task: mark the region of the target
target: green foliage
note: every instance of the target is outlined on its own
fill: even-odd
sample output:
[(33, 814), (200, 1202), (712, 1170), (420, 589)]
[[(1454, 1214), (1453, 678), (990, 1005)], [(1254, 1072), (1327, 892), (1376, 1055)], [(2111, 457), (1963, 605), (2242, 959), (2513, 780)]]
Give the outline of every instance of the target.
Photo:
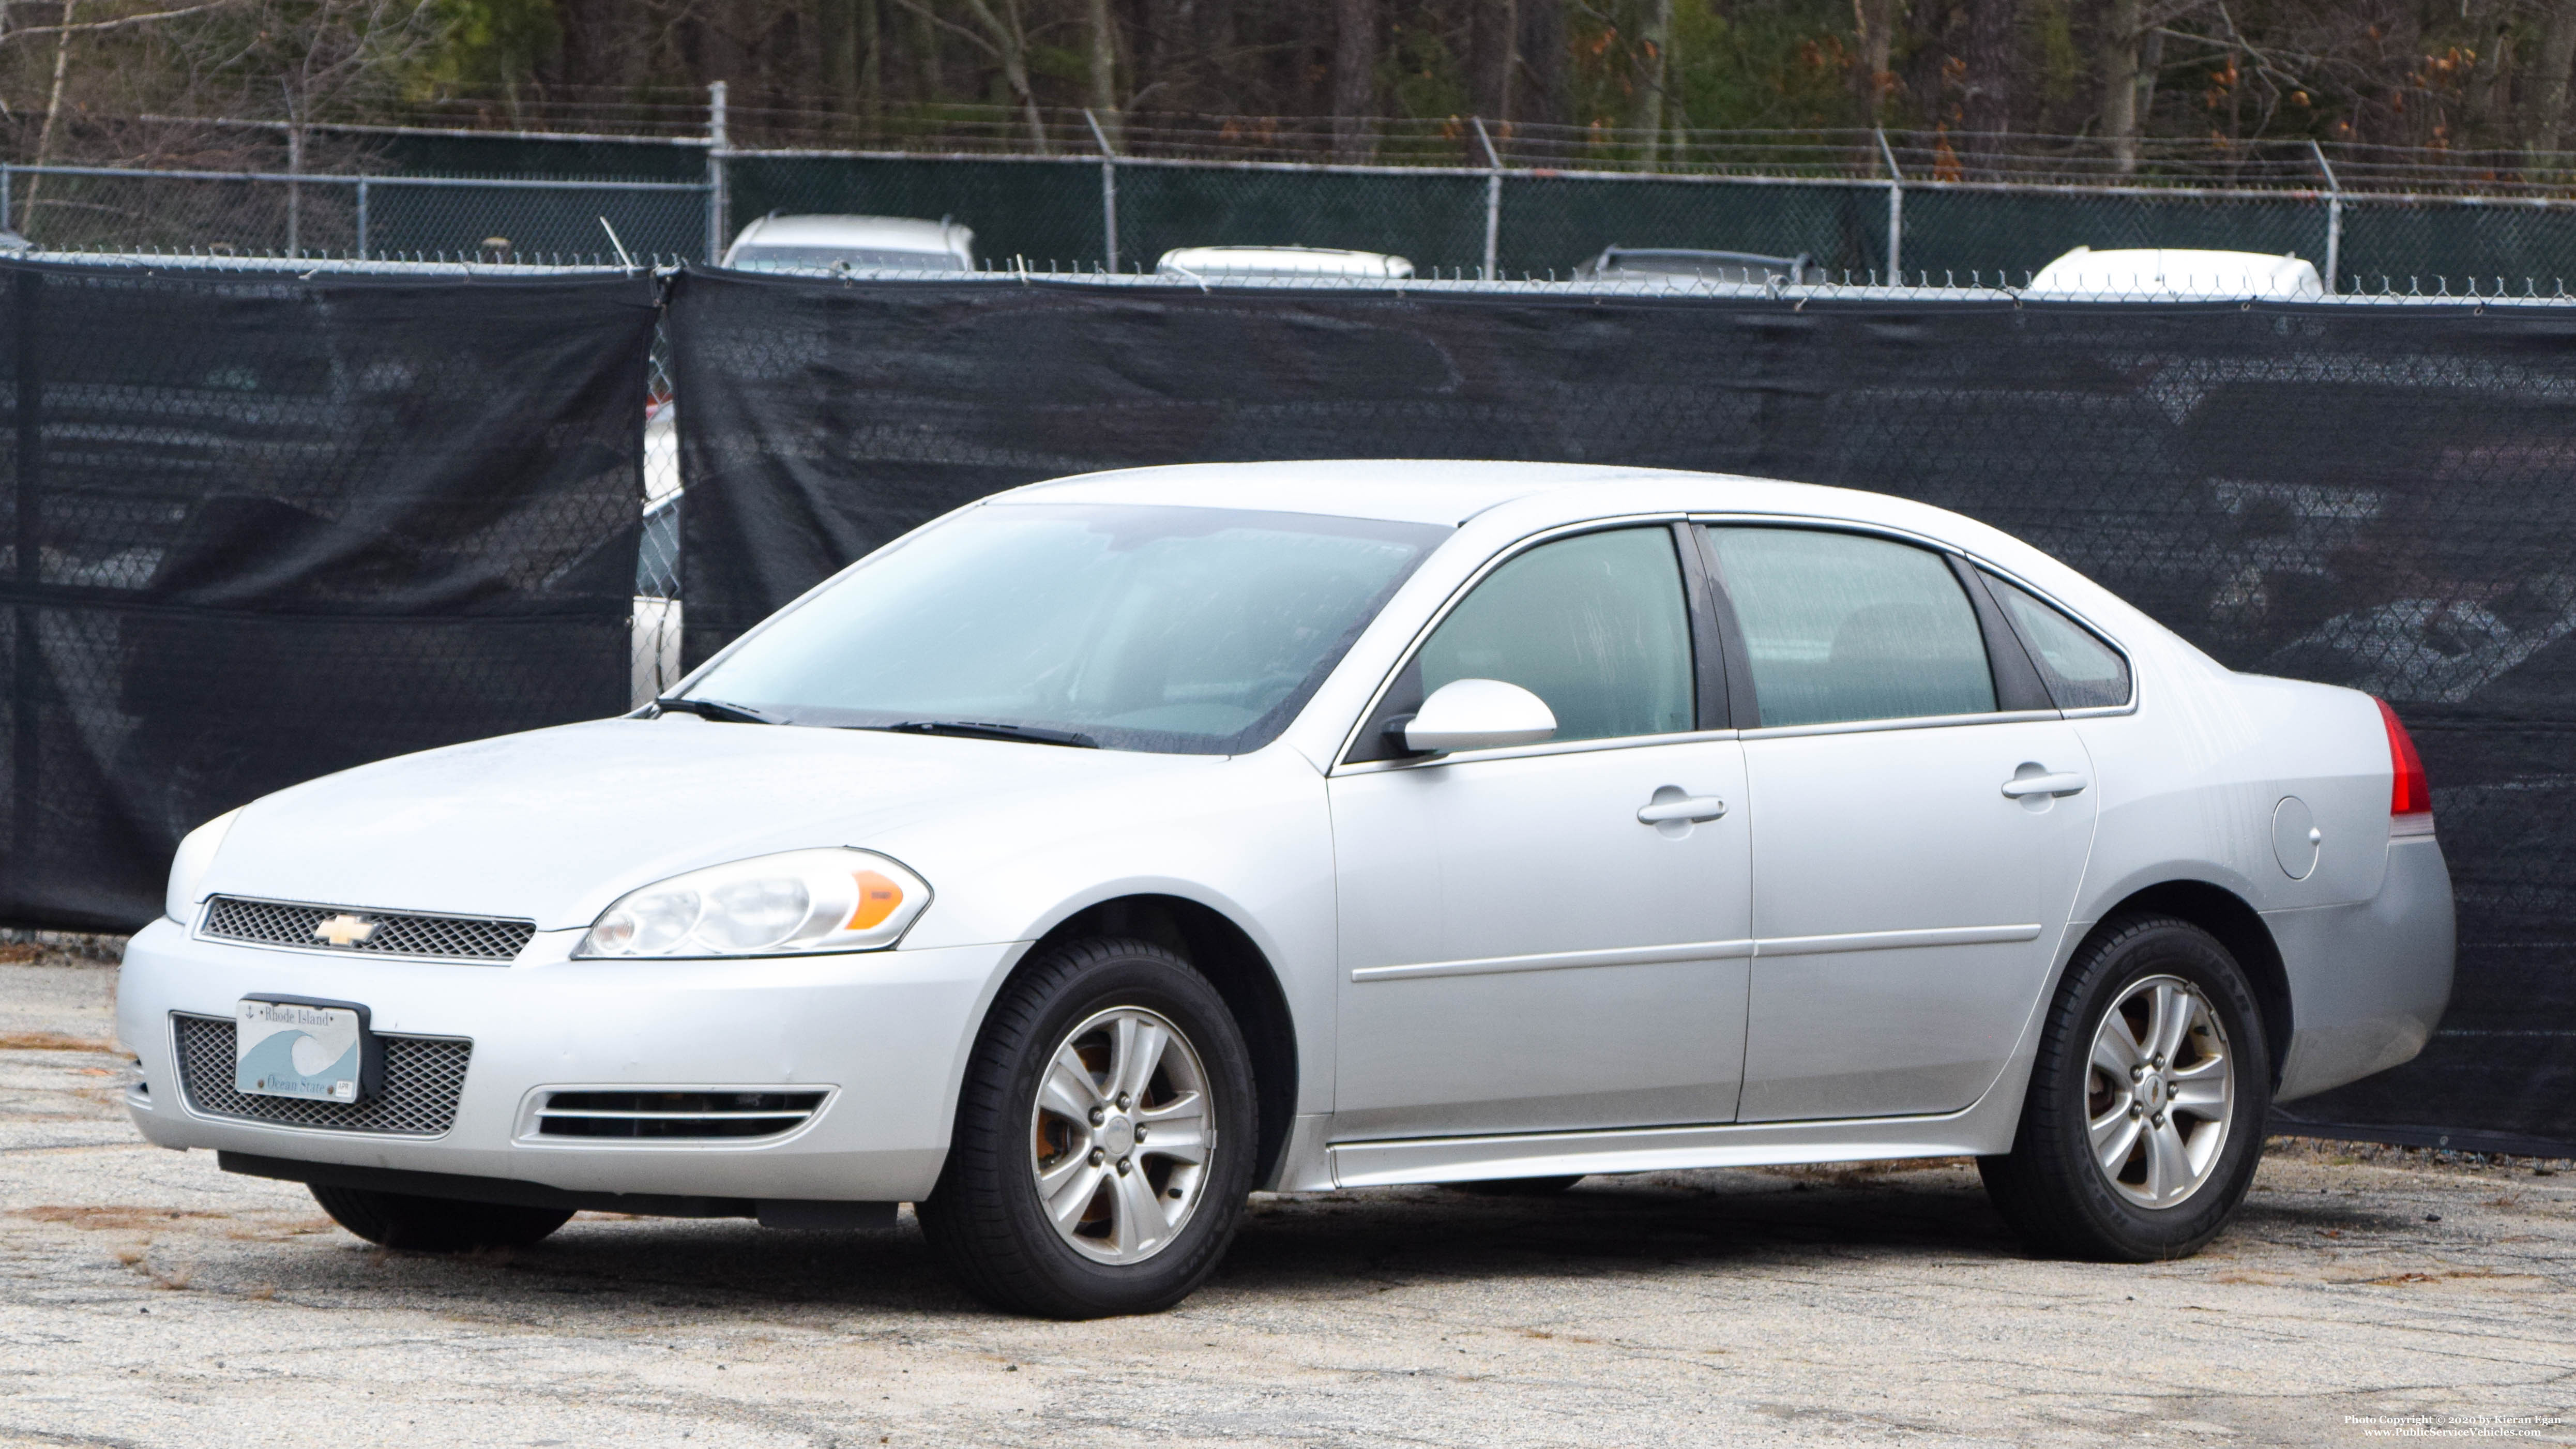
[(507, 87), (525, 82), (560, 46), (560, 27), (552, 0), (425, 0), (437, 37), (427, 51), (402, 68), (401, 89), (410, 97)]
[(1437, 30), (1427, 25), (1400, 23), (1392, 27), (1387, 48), (1378, 66), (1379, 87), (1391, 104), (1393, 116), (1438, 118), (1465, 114), (1472, 109), (1463, 64)]
[(1857, 62), (1850, 4), (1823, 0), (1782, 0), (1778, 3), (1728, 6), (1732, 19), (1709, 0), (1684, 0), (1676, 6), (1669, 86), (1679, 108), (1672, 121), (1696, 129), (1840, 127), (1857, 124), (1859, 102), (1852, 89), (1852, 71)]

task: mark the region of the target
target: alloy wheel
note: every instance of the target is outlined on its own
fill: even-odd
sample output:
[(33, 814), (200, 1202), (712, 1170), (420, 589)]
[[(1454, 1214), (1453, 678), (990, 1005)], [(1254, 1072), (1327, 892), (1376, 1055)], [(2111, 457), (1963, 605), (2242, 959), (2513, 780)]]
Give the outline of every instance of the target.
[(1031, 1115), (1032, 1180), (1043, 1213), (1069, 1246), (1093, 1261), (1121, 1266), (1145, 1261), (1175, 1241), (1199, 1205), (1217, 1139), (1209, 1079), (1196, 1049), (1169, 1019), (1143, 1008), (1117, 1007), (1096, 1013), (1073, 1028), (1052, 1053), (1041, 1077)]
[(2095, 1033), (2087, 1078), (2088, 1141), (2094, 1162), (2114, 1190), (2135, 1206), (2161, 1210), (2182, 1204), (2210, 1180), (2226, 1144), (2235, 1100), (2235, 1066), (2223, 1024), (2200, 989), (2175, 975), (2153, 975), (2131, 984), (2102, 1016)]

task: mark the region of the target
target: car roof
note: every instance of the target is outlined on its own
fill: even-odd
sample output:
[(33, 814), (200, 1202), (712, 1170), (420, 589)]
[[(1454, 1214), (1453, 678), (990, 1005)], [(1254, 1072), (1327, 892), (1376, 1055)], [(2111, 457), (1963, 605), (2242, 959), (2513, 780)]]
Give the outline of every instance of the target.
[(1853, 490), (1746, 477), (1631, 466), (1458, 460), (1311, 460), (1173, 465), (1109, 471), (1032, 484), (994, 496), (997, 502), (1067, 502), (1209, 507), (1299, 513), (1455, 526), (1504, 505), (1548, 499), (1537, 511), (1573, 521), (1590, 515), (1663, 510), (1779, 512), (1900, 523), (1881, 514), (1931, 512), (1922, 504)]
[(751, 223), (736, 239), (735, 245), (847, 246), (945, 253), (972, 233), (950, 222), (888, 216), (807, 214), (763, 217)]
[(1414, 273), (1411, 262), (1403, 257), (1365, 251), (1285, 245), (1275, 246), (1224, 245), (1174, 248), (1161, 255), (1156, 270), (1239, 275), (1287, 275), (1409, 277)]
[(2294, 255), (2198, 249), (2142, 248), (2095, 251), (2080, 245), (2049, 263), (2033, 276), (2025, 291), (2032, 293), (2099, 294), (2144, 294), (2235, 298), (2323, 296), (2324, 286), (2314, 265)]

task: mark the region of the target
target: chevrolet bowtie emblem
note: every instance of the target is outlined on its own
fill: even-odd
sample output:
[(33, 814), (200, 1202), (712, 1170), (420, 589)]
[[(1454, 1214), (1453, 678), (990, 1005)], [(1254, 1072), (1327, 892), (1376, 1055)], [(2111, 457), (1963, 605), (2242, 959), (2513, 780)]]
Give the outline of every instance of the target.
[(370, 939), (377, 927), (377, 923), (359, 916), (343, 913), (326, 918), (313, 929), (314, 937), (335, 946), (344, 948)]

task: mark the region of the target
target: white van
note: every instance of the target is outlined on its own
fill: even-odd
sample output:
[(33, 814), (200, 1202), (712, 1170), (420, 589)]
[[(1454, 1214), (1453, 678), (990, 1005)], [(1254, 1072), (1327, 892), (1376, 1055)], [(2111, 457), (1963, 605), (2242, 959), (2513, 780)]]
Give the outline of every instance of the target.
[(2309, 301), (2328, 295), (2316, 266), (2295, 256), (2231, 251), (2156, 248), (2095, 250), (2080, 245), (2041, 268), (2024, 290), (2027, 295), (2131, 300), (2248, 299)]

